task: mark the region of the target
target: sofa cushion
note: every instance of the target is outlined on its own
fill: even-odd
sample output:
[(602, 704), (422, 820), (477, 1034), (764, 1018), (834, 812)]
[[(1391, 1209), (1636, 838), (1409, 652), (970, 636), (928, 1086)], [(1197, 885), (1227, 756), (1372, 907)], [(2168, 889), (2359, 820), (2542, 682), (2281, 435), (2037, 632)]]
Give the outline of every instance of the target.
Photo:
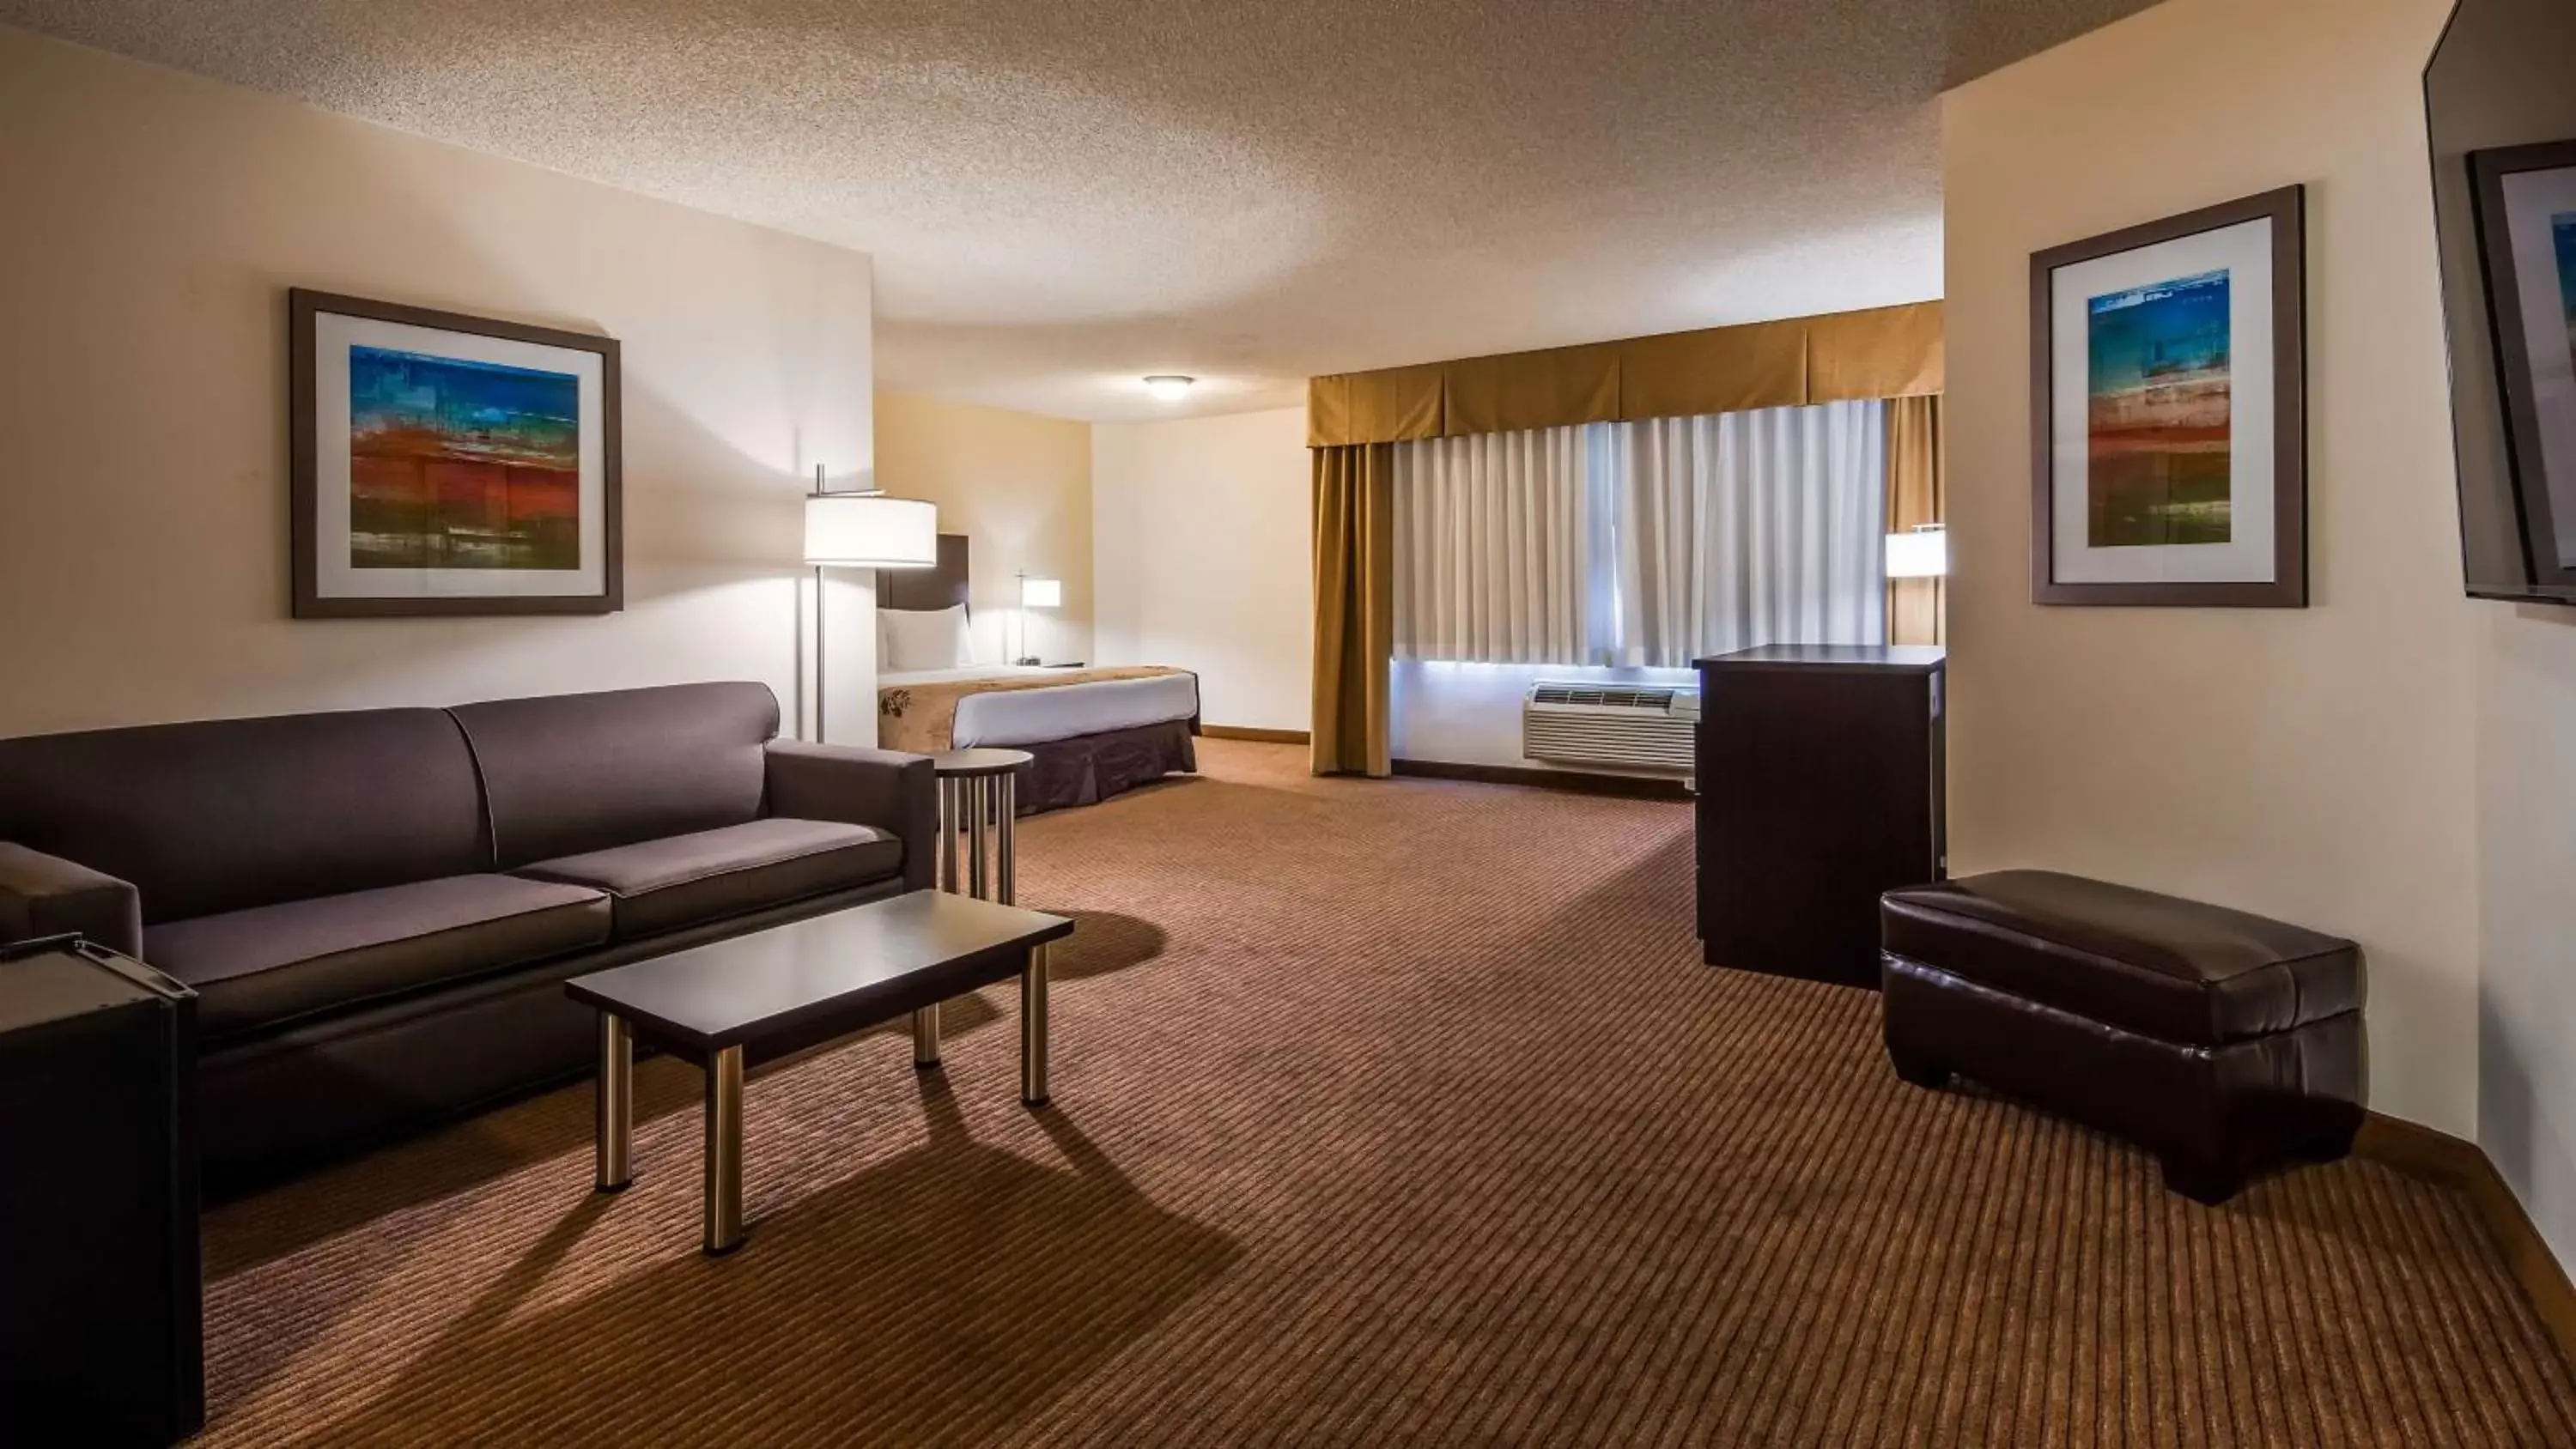
[(2290, 1029), (2359, 1008), (2363, 991), (2358, 950), (2353, 942), (2240, 911), (2056, 872), (2013, 869), (1889, 892), (1881, 900), (1882, 941), (1888, 953), (2060, 1011), (2172, 1043), (2215, 1046)]
[(612, 921), (609, 902), (597, 891), (564, 884), (477, 873), (166, 923), (145, 930), (145, 960), (199, 992), (199, 1029), (211, 1039), (599, 945), (607, 939)]
[(482, 806), (473, 759), (454, 719), (435, 709), (391, 709), (198, 722), (0, 740), (0, 838), (134, 884), (146, 926), (489, 869)]
[(897, 836), (864, 825), (770, 817), (734, 826), (676, 836), (531, 864), (518, 872), (528, 877), (607, 891), (614, 901), (614, 936), (629, 939), (883, 880), (902, 870), (903, 844)]
[(449, 711), (469, 742), (482, 775), (495, 859), (501, 869), (747, 822), (762, 815), (766, 743), (778, 733), (779, 713), (775, 695), (758, 683), (710, 683), (469, 704)]

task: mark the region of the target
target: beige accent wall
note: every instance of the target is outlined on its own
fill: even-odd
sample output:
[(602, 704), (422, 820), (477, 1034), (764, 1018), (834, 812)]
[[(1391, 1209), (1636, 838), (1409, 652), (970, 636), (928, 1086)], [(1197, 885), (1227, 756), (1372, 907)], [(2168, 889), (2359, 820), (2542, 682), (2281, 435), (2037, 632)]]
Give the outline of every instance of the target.
[[(2466, 1136), (2477, 1130), (2479, 930), (2479, 652), (2498, 610), (2463, 598), (2420, 79), (2449, 0), (2169, 0), (2166, 4), (1952, 92), (1944, 106), (1950, 434), (1953, 870), (2046, 865), (2226, 903), (2357, 937), (2369, 952), (2370, 1091), (2376, 1108)], [(2310, 186), (2311, 608), (2303, 611), (2044, 609), (2029, 604), (2029, 254), (2043, 248), (2295, 182)]]
[[(194, 717), (463, 699), (716, 678), (764, 680), (795, 710), (804, 627), (799, 500), (818, 461), (842, 484), (871, 467), (871, 267), (861, 255), (121, 58), (0, 28), (0, 620), (0, 734)], [(302, 286), (618, 336), (623, 345), (627, 610), (604, 618), (294, 621), (287, 616), (286, 288)], [(867, 585), (853, 577), (833, 582), (833, 738), (873, 739)]]
[[(1051, 662), (1090, 660), (1093, 646), (1093, 509), (1089, 424), (900, 392), (879, 391), (875, 405), (877, 483), (895, 495), (927, 499), (939, 505), (939, 530), (968, 536), (978, 662), (1000, 662), (1029, 653)], [(1020, 614), (1018, 571), (1063, 581), (1063, 607)]]
[(1211, 725), (1306, 731), (1309, 727), (1312, 654), (1311, 484), (1303, 407), (1160, 423), (1100, 423), (1093, 428), (1093, 482), (1099, 581), (1099, 653), (1109, 664), (1160, 663), (1190, 668), (1200, 674), (1204, 720)]

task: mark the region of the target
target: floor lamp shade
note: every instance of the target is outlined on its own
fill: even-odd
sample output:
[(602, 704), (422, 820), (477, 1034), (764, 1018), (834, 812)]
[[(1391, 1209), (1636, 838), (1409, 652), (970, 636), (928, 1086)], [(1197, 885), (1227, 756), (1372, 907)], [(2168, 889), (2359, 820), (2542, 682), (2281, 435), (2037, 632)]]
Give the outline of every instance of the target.
[(806, 498), (804, 540), (805, 562), (820, 566), (892, 569), (933, 567), (937, 561), (937, 509), (931, 502), (857, 493), (816, 493)]
[(1033, 577), (1022, 577), (1021, 582), (1021, 603), (1024, 608), (1057, 608), (1062, 606), (1062, 584), (1060, 579)]

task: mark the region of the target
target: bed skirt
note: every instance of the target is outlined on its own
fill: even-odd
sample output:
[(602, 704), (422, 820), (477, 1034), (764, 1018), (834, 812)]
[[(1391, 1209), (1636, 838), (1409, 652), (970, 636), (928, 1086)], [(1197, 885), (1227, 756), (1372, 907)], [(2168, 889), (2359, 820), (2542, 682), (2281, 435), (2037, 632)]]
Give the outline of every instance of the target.
[(1193, 720), (1174, 720), (1039, 743), (1013, 745), (1035, 757), (1032, 765), (1022, 771), (1016, 783), (1019, 814), (1025, 815), (1096, 802), (1180, 772), (1196, 771)]

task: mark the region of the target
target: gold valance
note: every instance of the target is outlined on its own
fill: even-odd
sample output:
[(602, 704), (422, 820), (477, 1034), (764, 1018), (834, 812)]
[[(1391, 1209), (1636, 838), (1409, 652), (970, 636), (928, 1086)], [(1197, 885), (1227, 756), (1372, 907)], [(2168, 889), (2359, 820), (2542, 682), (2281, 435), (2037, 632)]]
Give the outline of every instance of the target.
[(1942, 303), (1933, 302), (1816, 317), (1807, 324), (1808, 352), (1808, 403), (1939, 395), (1945, 390), (1945, 335)]
[[(1616, 344), (1597, 344), (1460, 360), (1442, 365), (1445, 403), (1444, 435), (1461, 435), (1519, 430), (1534, 427), (1616, 420), (1619, 416), (1621, 368)], [(1535, 416), (1563, 421), (1543, 424), (1524, 421)]]
[(1637, 338), (1617, 344), (1621, 359), (1621, 420), (1629, 420), (1751, 410), (1806, 403), (1808, 327), (1799, 320), (1710, 329)]
[(1309, 446), (1384, 442), (1861, 399), (1939, 394), (1944, 386), (1942, 303), (1917, 304), (1313, 378), (1310, 382)]
[(1441, 436), (1444, 416), (1444, 365), (1426, 364), (1311, 379), (1309, 411), (1310, 446), (1330, 446), (1346, 441), (1391, 442), (1417, 440)]

